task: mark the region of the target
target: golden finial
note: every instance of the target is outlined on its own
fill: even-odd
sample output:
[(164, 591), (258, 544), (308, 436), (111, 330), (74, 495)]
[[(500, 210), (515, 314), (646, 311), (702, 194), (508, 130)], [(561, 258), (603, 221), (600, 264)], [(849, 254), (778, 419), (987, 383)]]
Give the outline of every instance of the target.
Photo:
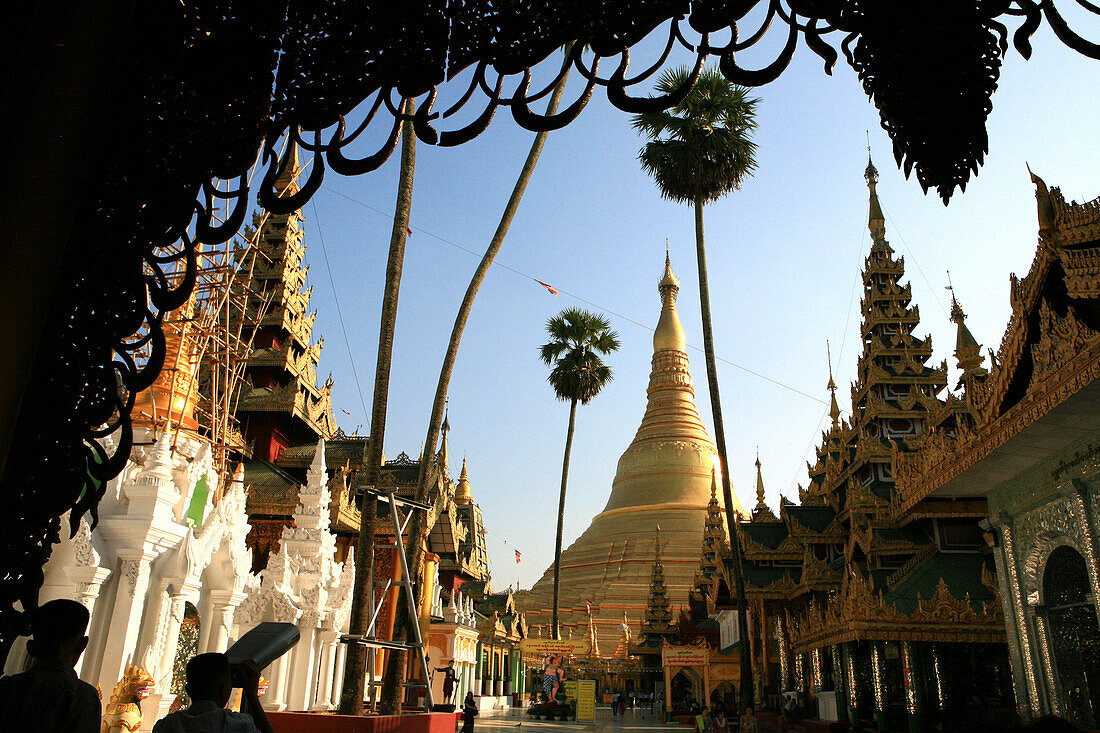
[(869, 211), (868, 226), (874, 243), (885, 239), (885, 219), (878, 199), (876, 187), (879, 179), (878, 172), (871, 159), (868, 145), (868, 164), (865, 170), (865, 177), (869, 190)]
[(836, 399), (836, 391), (837, 387), (833, 375), (831, 363), (831, 346), (827, 339), (827, 356), (829, 375), (829, 380), (826, 388), (830, 391), (830, 414), (832, 421), (832, 425), (834, 428), (839, 426), (840, 409)]
[(756, 481), (757, 509), (768, 509), (765, 500), (765, 491), (762, 476), (762, 468), (759, 456), (759, 450), (757, 446), (757, 452), (755, 464), (757, 474)]

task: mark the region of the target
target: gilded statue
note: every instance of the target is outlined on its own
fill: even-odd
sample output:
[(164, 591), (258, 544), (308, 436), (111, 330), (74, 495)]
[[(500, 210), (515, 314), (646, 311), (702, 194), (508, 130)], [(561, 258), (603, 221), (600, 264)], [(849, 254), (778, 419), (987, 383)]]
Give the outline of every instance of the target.
[(124, 675), (115, 687), (110, 700), (106, 706), (102, 720), (101, 733), (136, 733), (141, 726), (142, 716), (140, 701), (148, 696), (152, 690), (155, 682), (151, 675), (139, 666), (128, 664)]

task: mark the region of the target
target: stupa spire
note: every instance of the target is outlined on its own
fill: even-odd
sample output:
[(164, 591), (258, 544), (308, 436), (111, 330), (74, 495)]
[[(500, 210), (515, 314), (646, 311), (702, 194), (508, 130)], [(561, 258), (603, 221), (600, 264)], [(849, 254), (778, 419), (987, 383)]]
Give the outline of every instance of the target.
[(758, 449), (755, 462), (756, 472), (756, 483), (757, 509), (768, 509), (765, 500), (765, 490), (762, 478), (762, 467), (759, 456)]
[(672, 615), (664, 576), (664, 572), (661, 558), (661, 527), (657, 524), (654, 545), (654, 558), (650, 580), (649, 594), (646, 613), (643, 623), (643, 633), (649, 641), (662, 636), (672, 637), (677, 632), (671, 623)]
[(455, 503), (464, 505), (471, 503), (472, 499), (471, 489), (468, 477), (466, 457), (464, 456), (459, 480), (454, 499)]
[(873, 242), (878, 242), (885, 239), (885, 222), (884, 217), (877, 194), (877, 183), (879, 179), (879, 174), (872, 161), (869, 147), (868, 150), (868, 164), (864, 174), (869, 190), (869, 209), (868, 226)]
[(831, 347), (827, 339), (827, 355), (829, 379), (827, 384), (827, 388), (830, 392), (830, 414), (833, 428), (839, 428), (839, 423), (840, 409), (836, 397), (836, 392), (837, 386), (834, 379), (831, 363)]
[(967, 373), (979, 368), (984, 360), (981, 354), (981, 348), (965, 324), (966, 315), (958, 301), (948, 272), (948, 284), (947, 288), (951, 294), (951, 305), (950, 318), (957, 326), (957, 334), (955, 354), (959, 368)]
[(672, 270), (669, 253), (666, 248), (666, 256), (665, 269), (662, 277), (658, 284), (658, 288), (662, 304), (662, 312), (653, 336), (654, 352), (669, 350), (686, 352), (686, 340), (683, 328), (676, 309), (676, 300), (679, 289), (679, 281)]

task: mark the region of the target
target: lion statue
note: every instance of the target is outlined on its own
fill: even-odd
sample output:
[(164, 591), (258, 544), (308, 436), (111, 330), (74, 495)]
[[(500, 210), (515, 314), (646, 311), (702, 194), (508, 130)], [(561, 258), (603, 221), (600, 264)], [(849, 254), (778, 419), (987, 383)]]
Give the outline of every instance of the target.
[(155, 682), (150, 674), (136, 665), (128, 664), (124, 675), (115, 688), (109, 701), (106, 706), (101, 725), (101, 733), (135, 733), (141, 727), (142, 715), (139, 702), (149, 696)]

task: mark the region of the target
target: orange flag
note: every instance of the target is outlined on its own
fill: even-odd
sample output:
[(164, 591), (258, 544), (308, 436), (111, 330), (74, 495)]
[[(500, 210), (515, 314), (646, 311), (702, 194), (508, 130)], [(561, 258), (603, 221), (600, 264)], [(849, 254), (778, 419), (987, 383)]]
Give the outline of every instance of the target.
[(554, 296), (558, 296), (559, 294), (558, 290), (546, 283), (539, 280), (535, 280)]

